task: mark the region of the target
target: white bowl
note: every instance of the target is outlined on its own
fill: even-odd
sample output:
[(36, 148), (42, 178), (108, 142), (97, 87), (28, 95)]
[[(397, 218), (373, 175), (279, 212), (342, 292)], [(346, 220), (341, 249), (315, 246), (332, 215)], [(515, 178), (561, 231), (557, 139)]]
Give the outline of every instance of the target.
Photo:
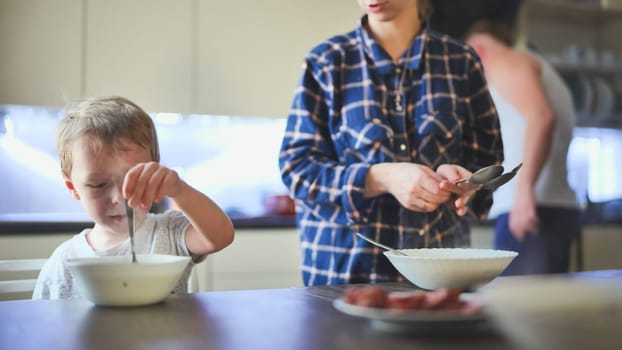
[(401, 252), (408, 254), (408, 256), (399, 255), (389, 251), (383, 253), (398, 271), (407, 279), (418, 287), (431, 290), (443, 288), (474, 289), (491, 281), (501, 273), (518, 254), (512, 251), (485, 249), (457, 248), (426, 248), (422, 249), (402, 249)]
[(109, 256), (90, 258), (77, 258), (65, 260), (67, 265), (77, 285), (79, 292), (87, 299), (97, 305), (104, 306), (135, 306), (153, 304), (163, 301), (172, 291), (181, 279), (191, 257), (153, 254), (155, 255), (137, 255), (137, 263), (131, 263), (131, 256)]
[(555, 275), (541, 276), (523, 276), (501, 277), (480, 290), (480, 297), (485, 306), (484, 311), (489, 314), (499, 329), (523, 348), (528, 349), (583, 349), (616, 350), (622, 348), (622, 283), (609, 280), (567, 278)]

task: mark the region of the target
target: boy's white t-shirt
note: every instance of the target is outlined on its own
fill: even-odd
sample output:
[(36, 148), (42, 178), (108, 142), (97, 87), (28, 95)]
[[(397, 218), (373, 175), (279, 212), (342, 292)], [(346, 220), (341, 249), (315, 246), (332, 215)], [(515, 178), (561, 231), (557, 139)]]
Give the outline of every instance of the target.
[[(82, 298), (78, 291), (71, 274), (65, 263), (66, 259), (85, 257), (131, 255), (129, 238), (119, 245), (103, 251), (94, 251), (87, 241), (86, 236), (91, 229), (84, 230), (61, 244), (54, 251), (40, 272), (33, 294), (32, 299), (75, 299)], [(189, 224), (188, 219), (180, 211), (171, 211), (161, 214), (148, 214), (142, 226), (135, 231), (135, 254), (164, 254), (182, 256), (191, 256), (185, 243), (185, 233)], [(187, 294), (187, 281), (193, 265), (189, 264), (173, 292), (177, 294)], [(192, 256), (193, 263), (200, 262), (205, 256)]]

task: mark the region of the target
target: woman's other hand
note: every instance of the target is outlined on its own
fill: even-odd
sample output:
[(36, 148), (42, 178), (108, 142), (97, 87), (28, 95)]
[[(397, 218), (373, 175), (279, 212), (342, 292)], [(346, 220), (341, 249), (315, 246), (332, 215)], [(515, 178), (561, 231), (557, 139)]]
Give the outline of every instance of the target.
[(436, 173), (444, 179), (440, 184), (440, 188), (451, 193), (449, 200), (449, 204), (455, 209), (458, 215), (462, 216), (466, 214), (468, 210), (468, 203), (477, 190), (479, 190), (481, 186), (472, 184), (465, 182), (456, 185), (457, 180), (468, 177), (473, 174), (468, 170), (461, 166), (453, 164), (443, 164), (437, 168)]
[(446, 202), (450, 198), (451, 192), (441, 188), (441, 184), (444, 180), (443, 177), (436, 173), (430, 168), (424, 165), (409, 163), (379, 163), (371, 166), (366, 179), (366, 185), (365, 192), (367, 197), (373, 197), (385, 193), (390, 193), (407, 209), (420, 212), (430, 212), (436, 210), (441, 204)]

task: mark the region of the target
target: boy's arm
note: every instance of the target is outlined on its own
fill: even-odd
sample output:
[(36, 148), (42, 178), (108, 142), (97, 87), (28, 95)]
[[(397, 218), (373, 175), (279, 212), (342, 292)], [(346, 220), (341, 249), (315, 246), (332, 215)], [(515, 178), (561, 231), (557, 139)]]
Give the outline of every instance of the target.
[(208, 197), (182, 180), (179, 193), (175, 197), (171, 197), (175, 204), (185, 215), (190, 221), (190, 225), (186, 234), (186, 244), (190, 254), (203, 255), (215, 252), (222, 249), (232, 243), (234, 236), (234, 228), (229, 217), (225, 214), (219, 206)]
[(137, 164), (127, 172), (124, 179), (123, 192), (124, 197), (128, 199), (128, 204), (133, 207), (140, 205), (144, 208), (149, 208), (154, 201), (161, 201), (165, 197), (169, 197), (177, 208), (182, 211), (189, 220), (191, 225), (186, 233), (186, 244), (190, 253), (196, 255), (203, 255), (215, 252), (224, 248), (233, 241), (234, 229), (229, 217), (211, 199), (182, 180), (175, 171), (152, 161)]

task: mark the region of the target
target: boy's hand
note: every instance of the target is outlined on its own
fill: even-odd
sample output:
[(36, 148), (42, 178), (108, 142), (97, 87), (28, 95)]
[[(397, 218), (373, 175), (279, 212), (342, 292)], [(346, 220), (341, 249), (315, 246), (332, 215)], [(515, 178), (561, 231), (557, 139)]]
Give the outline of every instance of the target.
[(128, 199), (128, 204), (132, 207), (140, 206), (147, 209), (155, 202), (160, 202), (166, 197), (170, 197), (174, 198), (179, 192), (181, 188), (182, 182), (177, 172), (162, 165), (156, 162), (149, 162), (145, 163), (139, 163), (130, 169), (125, 176), (123, 186), (123, 196)]

